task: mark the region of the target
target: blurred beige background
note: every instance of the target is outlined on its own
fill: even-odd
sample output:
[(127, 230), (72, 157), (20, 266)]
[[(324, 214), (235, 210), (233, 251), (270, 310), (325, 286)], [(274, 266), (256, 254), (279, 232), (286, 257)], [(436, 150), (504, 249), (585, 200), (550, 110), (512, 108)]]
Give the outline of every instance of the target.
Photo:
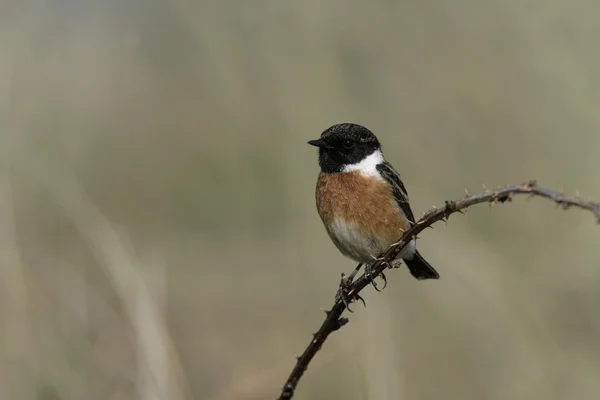
[[(598, 48), (600, 3), (592, 1), (372, 1), (148, 1), (4, 0), (0, 5), (0, 399), (68, 400), (73, 399), (272, 399), (323, 317), (318, 308), (331, 306), (340, 273), (354, 268), (331, 244), (314, 209), (314, 185), (317, 173), (316, 150), (305, 144), (334, 123), (349, 121), (366, 125), (380, 137), (387, 157), (403, 175), (417, 216), (445, 200), (490, 187), (536, 179), (545, 186), (600, 200), (598, 153), (600, 146), (600, 52)], [(600, 395), (600, 278), (599, 229), (591, 215), (575, 210), (563, 212), (545, 200), (520, 198), (508, 205), (474, 208), (423, 234), (419, 249), (443, 276), (437, 282), (417, 282), (403, 269), (389, 272), (389, 286), (382, 294), (366, 289), (367, 308), (356, 307), (349, 324), (330, 338), (298, 386), (296, 399), (597, 399)]]

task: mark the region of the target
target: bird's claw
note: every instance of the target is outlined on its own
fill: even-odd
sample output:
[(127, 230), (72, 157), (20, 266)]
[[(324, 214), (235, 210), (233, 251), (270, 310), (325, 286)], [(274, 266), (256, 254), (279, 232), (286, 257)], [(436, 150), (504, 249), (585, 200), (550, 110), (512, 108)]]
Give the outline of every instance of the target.
[(348, 297), (348, 293), (344, 290), (340, 290), (336, 296), (336, 302), (341, 301), (344, 305), (347, 310), (352, 313), (354, 312), (350, 307), (350, 303), (354, 301), (360, 301), (362, 302), (364, 307), (366, 307), (366, 303), (364, 299), (364, 298), (357, 293), (353, 293), (350, 299)]
[[(384, 273), (382, 271), (380, 274), (384, 282), (384, 286), (380, 289), (377, 285), (373, 276), (370, 264), (366, 264), (365, 267), (365, 276), (373, 286), (374, 287), (376, 291), (381, 292), (387, 285), (387, 279)], [(386, 262), (385, 262), (389, 268), (389, 263)]]
[(387, 286), (387, 279), (384, 273), (382, 272), (381, 271), (380, 275), (382, 279), (384, 284), (382, 288), (381, 289), (377, 289), (376, 287), (376, 290), (380, 292), (386, 288)]
[(350, 307), (350, 303), (353, 301), (361, 301), (366, 308), (366, 303), (364, 299), (357, 293), (352, 294), (351, 298), (348, 299), (349, 289), (353, 281), (354, 274), (347, 277), (342, 272), (342, 275), (337, 293), (335, 297), (336, 303), (341, 301), (349, 312), (354, 312)]

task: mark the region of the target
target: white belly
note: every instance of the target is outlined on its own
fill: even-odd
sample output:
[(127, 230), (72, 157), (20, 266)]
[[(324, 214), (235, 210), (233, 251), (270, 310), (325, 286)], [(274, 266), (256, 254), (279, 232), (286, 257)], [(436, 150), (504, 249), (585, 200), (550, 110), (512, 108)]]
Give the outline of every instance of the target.
[[(389, 249), (393, 242), (375, 236), (358, 229), (357, 225), (353, 223), (346, 223), (343, 219), (336, 217), (327, 229), (329, 235), (334, 243), (342, 254), (358, 262), (364, 263), (369, 262)], [(401, 253), (398, 258), (405, 258), (412, 259), (416, 250), (414, 239)]]

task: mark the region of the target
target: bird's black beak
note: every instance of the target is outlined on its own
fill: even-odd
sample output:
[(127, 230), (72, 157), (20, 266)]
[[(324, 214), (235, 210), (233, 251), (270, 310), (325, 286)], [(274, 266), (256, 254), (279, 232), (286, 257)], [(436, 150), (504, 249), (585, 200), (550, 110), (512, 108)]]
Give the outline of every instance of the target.
[(308, 145), (309, 144), (316, 147), (323, 148), (328, 148), (330, 147), (324, 140), (320, 139), (316, 140), (312, 140), (308, 141)]

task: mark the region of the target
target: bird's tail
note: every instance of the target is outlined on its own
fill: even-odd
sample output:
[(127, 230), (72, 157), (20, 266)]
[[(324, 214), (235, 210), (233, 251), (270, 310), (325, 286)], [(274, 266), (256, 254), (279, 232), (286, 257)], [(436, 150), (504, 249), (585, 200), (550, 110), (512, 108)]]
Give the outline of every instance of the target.
[(437, 271), (422, 257), (418, 251), (416, 251), (412, 259), (405, 259), (403, 260), (406, 264), (410, 272), (415, 278), (419, 280), (432, 279), (439, 279), (439, 275)]

